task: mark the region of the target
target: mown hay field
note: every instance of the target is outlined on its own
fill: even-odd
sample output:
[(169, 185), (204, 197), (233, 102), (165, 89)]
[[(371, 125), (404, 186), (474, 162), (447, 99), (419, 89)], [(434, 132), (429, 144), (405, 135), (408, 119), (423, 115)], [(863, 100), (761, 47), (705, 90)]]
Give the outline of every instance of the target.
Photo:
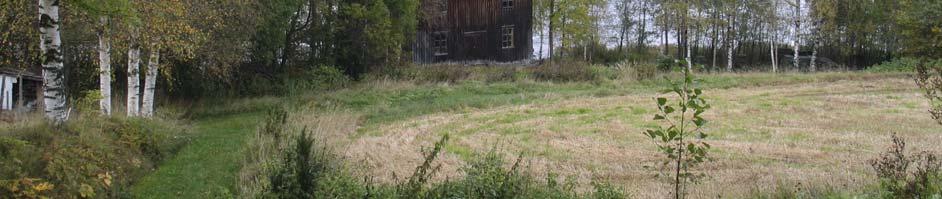
[[(529, 171), (538, 176), (558, 175), (560, 179), (570, 178), (582, 186), (596, 180), (620, 185), (635, 198), (664, 198), (670, 193), (668, 180), (658, 176), (660, 164), (664, 159), (642, 131), (657, 124), (652, 118), (656, 108), (654, 98), (661, 95), (654, 86), (613, 86), (601, 92), (595, 86), (541, 85), (533, 92), (504, 93), (496, 97), (507, 103), (484, 106), (464, 106), (434, 111), (414, 111), (422, 114), (400, 114), (396, 117), (377, 116), (374, 108), (348, 109), (341, 105), (296, 112), (295, 122), (327, 136), (357, 174), (376, 177), (378, 181), (392, 183), (408, 175), (422, 161), (421, 150), (446, 134), (453, 136), (440, 163), (444, 166), (436, 178), (440, 180), (458, 178), (466, 161), (489, 150), (498, 150), (511, 159), (522, 153)], [(692, 196), (700, 198), (727, 197), (751, 197), (785, 192), (816, 193), (831, 192), (860, 193), (875, 187), (878, 181), (868, 162), (888, 147), (891, 133), (897, 133), (907, 139), (911, 150), (941, 151), (942, 127), (929, 117), (926, 111), (928, 104), (907, 75), (877, 75), (865, 73), (832, 73), (828, 74), (793, 74), (778, 76), (765, 74), (705, 75), (705, 95), (714, 107), (706, 113), (708, 141), (714, 147), (710, 152), (712, 160), (698, 169), (708, 176), (689, 188)], [(420, 102), (433, 107), (466, 97), (487, 99), (488, 95), (453, 96), (456, 85), (436, 85), (447, 90)], [(393, 97), (429, 86), (405, 85)], [(400, 106), (385, 104), (382, 108), (389, 113), (412, 112), (399, 110)], [(370, 118), (384, 118), (376, 122)]]

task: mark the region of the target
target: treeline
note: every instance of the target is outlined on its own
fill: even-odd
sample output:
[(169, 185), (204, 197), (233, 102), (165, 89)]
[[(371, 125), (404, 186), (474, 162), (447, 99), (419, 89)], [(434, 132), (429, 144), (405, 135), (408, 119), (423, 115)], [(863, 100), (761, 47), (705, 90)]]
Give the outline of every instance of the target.
[[(4, 31), (0, 38), (0, 62), (4, 68), (31, 70), (42, 67), (44, 73), (56, 78), (45, 81), (46, 91), (64, 91), (44, 100), (48, 115), (62, 118), (67, 102), (85, 97), (102, 98), (102, 111), (109, 115), (112, 107), (124, 106), (127, 114), (149, 116), (152, 112), (155, 97), (160, 95), (185, 98), (220, 95), (254, 95), (280, 93), (292, 80), (309, 76), (311, 71), (340, 71), (350, 77), (358, 78), (366, 72), (409, 62), (409, 45), (419, 19), (419, 2), (415, 0), (279, 0), (273, 1), (253, 0), (235, 1), (221, 0), (199, 1), (177, 0), (46, 0), (42, 1), (10, 0), (0, 2), (0, 26)], [(110, 103), (111, 99), (127, 103)]]
[[(50, 111), (62, 113), (67, 102), (83, 96), (101, 96), (103, 113), (111, 113), (110, 107), (123, 105), (130, 115), (150, 115), (159, 96), (188, 99), (206, 96), (237, 96), (275, 94), (321, 86), (318, 81), (371, 78), (369, 74), (395, 75), (397, 67), (411, 64), (411, 46), (417, 28), (436, 13), (430, 13), (440, 0), (241, 0), (237, 1), (217, 0), (200, 1), (180, 0), (43, 0), (6, 0), (0, 3), (0, 64), (7, 68), (35, 68), (40, 65), (56, 78), (46, 81), (46, 87), (53, 101)], [(647, 62), (680, 59), (697, 69), (719, 71), (808, 71), (866, 67), (884, 61), (905, 56), (939, 57), (942, 40), (942, 4), (938, 1), (900, 0), (851, 1), (847, 0), (533, 0), (535, 37), (534, 56), (603, 63), (624, 61)], [(111, 104), (111, 99), (127, 102)]]
[(610, 62), (624, 59), (649, 60), (659, 56), (671, 59), (685, 59), (708, 70), (754, 70), (771, 71), (790, 70), (813, 71), (821, 69), (860, 69), (885, 61), (909, 55), (928, 56), (939, 56), (940, 43), (938, 30), (942, 19), (941, 3), (937, 1), (909, 0), (885, 0), (863, 1), (833, 0), (536, 0), (537, 42), (546, 45), (534, 47), (541, 57), (573, 58), (596, 62)]

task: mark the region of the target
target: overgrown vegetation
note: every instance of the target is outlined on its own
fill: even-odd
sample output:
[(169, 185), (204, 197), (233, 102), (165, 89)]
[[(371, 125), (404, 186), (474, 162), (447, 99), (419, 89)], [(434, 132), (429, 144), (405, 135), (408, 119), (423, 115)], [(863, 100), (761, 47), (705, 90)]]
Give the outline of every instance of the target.
[(0, 124), (0, 196), (18, 198), (71, 198), (75, 197), (90, 198), (108, 198), (127, 197), (129, 185), (144, 174), (155, 168), (156, 164), (174, 154), (190, 138), (184, 125), (168, 119), (147, 119), (112, 117), (83, 116), (78, 117), (62, 126), (53, 126), (37, 118), (29, 118), (12, 123)]
[(406, 199), (421, 198), (586, 198), (608, 199), (625, 198), (624, 191), (602, 182), (593, 183), (594, 190), (584, 194), (577, 193), (574, 182), (559, 183), (557, 176), (551, 175), (544, 178), (535, 177), (527, 173), (522, 154), (508, 168), (503, 156), (495, 149), (479, 155), (463, 169), (464, 177), (454, 180), (447, 180), (440, 182), (433, 180), (442, 166), (436, 161), (443, 152), (449, 136), (444, 136), (429, 149), (423, 151), (423, 162), (415, 167), (413, 174), (393, 185), (385, 185), (373, 183), (370, 176), (356, 177), (345, 169), (339, 159), (326, 147), (315, 141), (315, 136), (304, 128), (298, 131), (289, 123), (287, 113), (282, 110), (273, 110), (259, 129), (246, 151), (247, 155), (240, 174), (241, 178), (239, 192), (242, 198), (400, 198)]
[(928, 110), (932, 117), (942, 124), (942, 59), (938, 60), (923, 60), (916, 64), (916, 74), (915, 79), (917, 86), (924, 91), (924, 96), (929, 100), (930, 106), (929, 110)]
[(880, 180), (881, 198), (937, 198), (942, 197), (942, 174), (939, 167), (942, 166), (942, 161), (938, 155), (928, 151), (924, 151), (916, 153), (910, 153), (906, 152), (906, 143), (904, 139), (893, 133), (891, 144), (887, 151), (880, 154), (878, 158), (869, 161)]
[(866, 69), (866, 71), (873, 72), (911, 72), (915, 71), (916, 67), (919, 63), (919, 59), (907, 57), (895, 59), (878, 64)]

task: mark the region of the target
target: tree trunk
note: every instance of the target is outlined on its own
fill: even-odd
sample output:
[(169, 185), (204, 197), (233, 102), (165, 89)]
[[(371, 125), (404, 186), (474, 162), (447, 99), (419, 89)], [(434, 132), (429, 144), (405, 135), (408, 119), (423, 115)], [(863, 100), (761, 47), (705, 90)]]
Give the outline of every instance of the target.
[(547, 56), (550, 61), (552, 61), (552, 57), (554, 56), (554, 44), (555, 40), (554, 33), (554, 19), (556, 15), (555, 4), (556, 0), (550, 0), (550, 7), (548, 31), (549, 37), (548, 56)]
[(127, 107), (127, 115), (131, 117), (140, 115), (140, 78), (139, 80), (140, 72), (140, 52), (138, 44), (132, 44), (129, 50), (128, 55), (128, 73), (127, 78), (128, 82)]
[(810, 60), (810, 64), (809, 68), (810, 72), (816, 72), (816, 68), (817, 50), (817, 45), (816, 41), (813, 41), (816, 39), (812, 39), (812, 54)]
[(60, 49), (61, 45), (59, 11), (60, 0), (39, 0), (39, 6), (40, 22), (39, 26), (42, 56), (42, 73), (44, 81), (44, 87), (43, 96), (45, 117), (55, 123), (60, 124), (68, 119), (68, 112), (66, 103), (65, 80), (63, 58), (63, 54)]
[(108, 18), (103, 16), (100, 19), (100, 28), (98, 32), (99, 46), (98, 50), (99, 56), (99, 63), (100, 67), (99, 72), (100, 94), (101, 94), (100, 107), (103, 115), (111, 115), (112, 104), (111, 89), (111, 42), (109, 37), (106, 33), (106, 29), (108, 25)]
[(770, 45), (770, 58), (772, 66), (772, 73), (776, 73), (777, 71), (777, 61), (776, 50), (775, 46), (774, 39), (770, 39), (769, 43)]
[(144, 90), (142, 104), (142, 110), (141, 112), (144, 117), (150, 117), (154, 115), (155, 100), (156, 80), (158, 76), (159, 62), (160, 54), (158, 48), (156, 48), (151, 51), (150, 59), (148, 64), (146, 73)]
[(693, 71), (692, 64), (691, 53), (691, 49), (689, 41), (690, 39), (689, 32), (688, 32), (690, 28), (689, 25), (688, 21), (689, 15), (689, 5), (687, 0), (684, 1), (684, 2), (683, 21), (682, 31), (683, 35), (683, 45), (686, 49), (686, 53), (685, 60), (687, 63), (687, 69), (692, 72)]
[(799, 60), (800, 36), (800, 27), (801, 19), (800, 21), (801, 16), (800, 14), (801, 0), (795, 0), (795, 16), (794, 22), (795, 20), (793, 36), (794, 36), (793, 44), (794, 52), (794, 67), (797, 71), (800, 67), (799, 63), (800, 59)]
[(770, 55), (770, 61), (772, 65), (772, 73), (776, 73), (778, 68), (777, 63), (777, 54), (776, 56), (777, 51), (775, 43), (776, 41), (776, 33), (775, 29), (777, 24), (776, 25), (777, 15), (777, 11), (778, 1), (774, 0), (772, 2), (772, 14), (771, 12), (772, 19), (770, 19), (769, 35)]
[(710, 71), (715, 71), (716, 67), (717, 49), (716, 47), (718, 39), (718, 29), (717, 25), (718, 19), (718, 12), (714, 1), (713, 8), (712, 18), (711, 25), (711, 33), (712, 35), (710, 43), (710, 50), (712, 54), (711, 65)]
[(639, 50), (643, 49), (644, 46), (647, 40), (646, 24), (647, 20), (647, 14), (648, 10), (647, 6), (648, 0), (643, 0), (642, 9), (641, 21), (638, 33), (637, 45)]
[(726, 39), (727, 47), (727, 72), (732, 72), (733, 64), (734, 60), (733, 59), (734, 50), (737, 46), (737, 42), (736, 38), (734, 38), (735, 31), (733, 28), (733, 23), (735, 23), (735, 18), (734, 16), (730, 16), (728, 20), (727, 27), (727, 35)]
[(727, 48), (727, 72), (732, 72), (733, 67), (734, 49), (735, 49), (737, 45), (737, 41), (734, 39), (730, 39), (732, 40)]
[(543, 59), (544, 57), (544, 45), (545, 43), (543, 42), (546, 38), (545, 32), (542, 30), (540, 30), (540, 40), (541, 40), (538, 53), (539, 57), (537, 58)]

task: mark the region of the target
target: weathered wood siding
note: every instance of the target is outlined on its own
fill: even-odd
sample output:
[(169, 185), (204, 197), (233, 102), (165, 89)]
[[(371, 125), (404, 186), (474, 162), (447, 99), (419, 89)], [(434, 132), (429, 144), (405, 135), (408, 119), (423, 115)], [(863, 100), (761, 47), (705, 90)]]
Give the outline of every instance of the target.
[[(513, 9), (503, 9), (501, 0), (442, 0), (447, 1), (447, 14), (443, 22), (427, 22), (422, 24), (416, 36), (416, 42), (413, 46), (416, 62), (426, 63), (431, 62), (484, 60), (507, 62), (530, 58), (532, 54), (532, 0), (513, 0)], [(447, 32), (447, 55), (435, 55), (434, 44), (434, 36), (430, 36), (437, 32)], [(502, 28), (506, 26), (512, 26), (514, 31), (513, 38), (514, 48), (502, 48)]]

